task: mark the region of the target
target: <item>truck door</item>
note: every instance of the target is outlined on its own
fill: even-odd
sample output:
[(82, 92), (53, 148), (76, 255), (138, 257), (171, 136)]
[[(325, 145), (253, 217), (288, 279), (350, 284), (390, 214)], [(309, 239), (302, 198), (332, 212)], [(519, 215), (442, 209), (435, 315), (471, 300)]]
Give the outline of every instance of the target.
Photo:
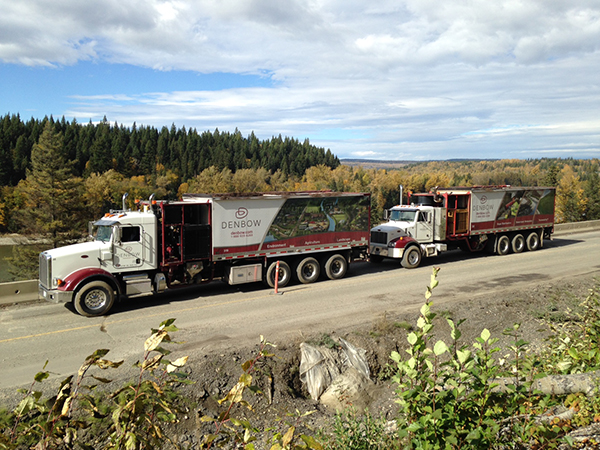
[(421, 243), (432, 242), (433, 240), (433, 215), (431, 211), (419, 211), (415, 230), (416, 234), (415, 238)]
[(115, 227), (113, 258), (113, 263), (116, 269), (140, 267), (144, 260), (142, 240), (142, 229), (139, 225), (131, 226), (123, 226)]

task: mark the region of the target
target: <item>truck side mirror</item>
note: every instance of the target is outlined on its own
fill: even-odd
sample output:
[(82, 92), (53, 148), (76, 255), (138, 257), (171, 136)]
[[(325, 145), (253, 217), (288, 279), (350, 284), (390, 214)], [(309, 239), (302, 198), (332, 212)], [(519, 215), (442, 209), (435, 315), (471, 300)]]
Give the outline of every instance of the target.
[(113, 242), (118, 245), (122, 244), (121, 243), (121, 227), (117, 225), (116, 224), (113, 228)]
[(389, 210), (385, 209), (384, 212), (384, 219), (387, 220), (389, 219)]

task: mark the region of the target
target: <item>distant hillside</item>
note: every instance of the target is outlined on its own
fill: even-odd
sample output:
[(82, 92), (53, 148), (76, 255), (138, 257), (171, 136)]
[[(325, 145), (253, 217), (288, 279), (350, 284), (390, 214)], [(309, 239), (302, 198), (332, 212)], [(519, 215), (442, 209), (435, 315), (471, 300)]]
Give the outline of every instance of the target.
[[(339, 161), (343, 165), (354, 167), (358, 167), (380, 169), (396, 169), (405, 167), (408, 165), (414, 165), (427, 164), (435, 161), (431, 160), (420, 161), (408, 160), (382, 160), (360, 159), (343, 159)], [(448, 162), (470, 162), (493, 161), (498, 161), (498, 159), (478, 159), (456, 158), (443, 161)]]
[(339, 161), (343, 165), (354, 167), (360, 166), (364, 168), (387, 169), (396, 169), (404, 167), (408, 165), (416, 163), (416, 161), (390, 160), (391, 161), (380, 160), (358, 159), (343, 159)]

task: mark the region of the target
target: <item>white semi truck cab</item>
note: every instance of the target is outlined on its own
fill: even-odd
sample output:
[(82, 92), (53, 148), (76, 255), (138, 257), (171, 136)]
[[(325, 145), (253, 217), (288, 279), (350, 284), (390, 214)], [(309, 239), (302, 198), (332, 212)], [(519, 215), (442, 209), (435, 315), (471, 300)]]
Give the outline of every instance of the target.
[(370, 244), (370, 258), (374, 263), (384, 258), (397, 258), (405, 268), (416, 268), (421, 262), (422, 258), (435, 256), (444, 251), (459, 248), (469, 251), (488, 250), (501, 256), (511, 252), (519, 253), (525, 250), (533, 251), (542, 247), (544, 238), (550, 238), (554, 228), (555, 187), (516, 187), (503, 185), (445, 188), (435, 188), (430, 192), (409, 195), (409, 204), (395, 206), (385, 212), (386, 222), (371, 229)]
[(420, 263), (422, 255), (435, 256), (440, 252), (447, 250), (447, 244), (443, 242), (446, 238), (446, 231), (445, 222), (446, 208), (421, 205), (399, 205), (385, 211), (387, 222), (372, 229), (371, 234), (370, 251), (371, 259), (376, 261), (384, 257), (401, 259), (403, 266), (409, 268), (417, 267)]
[[(150, 294), (164, 290), (165, 282), (163, 273), (157, 273), (153, 280), (148, 276), (158, 269), (157, 250), (157, 217), (147, 208), (143, 211), (123, 211), (107, 214), (99, 220), (90, 224), (91, 241), (48, 250), (40, 254), (40, 297), (52, 302), (72, 302), (76, 296), (83, 297), (74, 302), (76, 308), (81, 315), (93, 315), (95, 309), (109, 309), (114, 299), (113, 291), (116, 277), (122, 280), (125, 294), (131, 297)], [(77, 290), (84, 280), (87, 287)]]

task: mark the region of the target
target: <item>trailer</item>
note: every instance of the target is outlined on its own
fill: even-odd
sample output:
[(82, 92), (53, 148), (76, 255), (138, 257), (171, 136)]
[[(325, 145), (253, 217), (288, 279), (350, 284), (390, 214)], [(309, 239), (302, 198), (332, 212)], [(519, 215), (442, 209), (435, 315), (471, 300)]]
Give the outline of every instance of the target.
[(400, 204), (386, 211), (385, 217), (388, 222), (372, 228), (370, 239), (370, 258), (374, 263), (386, 258), (400, 259), (403, 267), (410, 268), (418, 267), (424, 257), (434, 257), (445, 251), (458, 248), (473, 252), (487, 250), (499, 255), (537, 250), (543, 246), (544, 239), (550, 239), (554, 229), (555, 187), (514, 187), (506, 185), (445, 188), (435, 188), (429, 193), (409, 194), (409, 204)]
[(233, 194), (188, 194), (178, 201), (156, 201), (152, 197), (147, 201), (138, 203), (138, 210), (127, 210), (124, 196), (122, 210), (112, 211), (90, 225), (91, 241), (48, 250), (40, 254), (39, 296), (51, 302), (73, 302), (76, 312), (85, 316), (96, 316), (108, 313), (116, 300), (150, 295), (177, 288), (221, 280), (233, 285), (262, 281), (271, 287), (284, 287), (294, 278), (301, 283), (313, 283), (323, 274), (325, 278), (336, 279), (344, 277), (351, 261), (368, 259), (370, 220), (370, 193), (337, 193), (320, 192), (282, 192), (239, 195)]

